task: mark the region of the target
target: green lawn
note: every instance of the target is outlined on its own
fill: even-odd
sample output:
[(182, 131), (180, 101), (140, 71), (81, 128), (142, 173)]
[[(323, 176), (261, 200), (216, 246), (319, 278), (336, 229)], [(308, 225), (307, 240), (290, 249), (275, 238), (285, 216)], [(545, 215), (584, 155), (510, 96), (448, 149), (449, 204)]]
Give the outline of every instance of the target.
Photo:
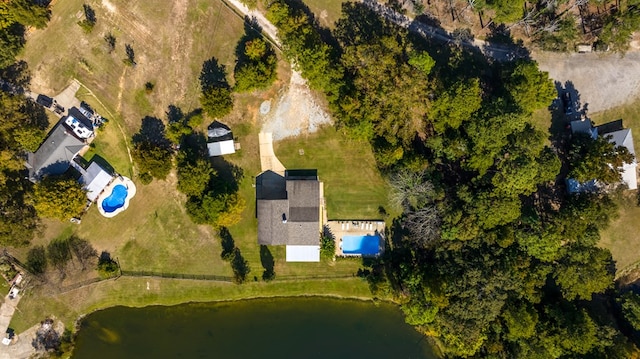
[(318, 133), (299, 138), (285, 140), (275, 143), (275, 151), (277, 156), (286, 168), (295, 169), (316, 168), (320, 179), (324, 184), (325, 196), (329, 219), (380, 219), (379, 207), (383, 207), (389, 212), (388, 199), (388, 186), (376, 168), (375, 161), (370, 145), (364, 142), (349, 139), (333, 128), (328, 127), (321, 129)]
[(340, 18), (341, 14), (342, 4), (347, 1), (341, 0), (303, 0), (304, 4), (308, 6), (310, 10), (314, 13), (319, 22), (321, 26), (331, 28), (335, 28), (335, 22)]

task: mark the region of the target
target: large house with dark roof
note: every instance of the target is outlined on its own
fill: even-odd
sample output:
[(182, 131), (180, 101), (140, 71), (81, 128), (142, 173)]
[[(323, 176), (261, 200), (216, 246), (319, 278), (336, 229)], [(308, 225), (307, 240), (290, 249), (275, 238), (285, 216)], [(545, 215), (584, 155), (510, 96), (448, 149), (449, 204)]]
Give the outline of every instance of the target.
[(53, 129), (35, 153), (28, 153), (26, 166), (29, 171), (29, 179), (34, 182), (39, 180), (46, 175), (56, 175), (61, 174), (68, 170), (73, 159), (86, 145), (85, 141), (81, 140), (74, 135), (71, 130), (65, 127), (61, 120)]
[(272, 171), (265, 171), (256, 177), (256, 214), (258, 221), (258, 242), (262, 245), (286, 245), (286, 262), (320, 262), (321, 205), (320, 192), (320, 184), (317, 174), (317, 170), (286, 170), (284, 177)]

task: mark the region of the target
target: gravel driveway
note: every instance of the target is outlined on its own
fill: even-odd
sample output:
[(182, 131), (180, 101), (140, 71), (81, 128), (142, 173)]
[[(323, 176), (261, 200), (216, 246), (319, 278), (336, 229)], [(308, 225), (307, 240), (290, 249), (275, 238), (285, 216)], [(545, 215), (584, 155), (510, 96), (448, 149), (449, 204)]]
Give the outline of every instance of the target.
[(548, 53), (534, 53), (533, 57), (538, 61), (540, 69), (549, 72), (550, 77), (559, 82), (564, 86), (567, 81), (571, 81), (578, 92), (582, 104), (588, 104), (588, 110), (593, 113), (619, 106), (640, 97), (640, 51), (630, 51), (623, 57), (617, 54), (579, 53), (566, 54)]

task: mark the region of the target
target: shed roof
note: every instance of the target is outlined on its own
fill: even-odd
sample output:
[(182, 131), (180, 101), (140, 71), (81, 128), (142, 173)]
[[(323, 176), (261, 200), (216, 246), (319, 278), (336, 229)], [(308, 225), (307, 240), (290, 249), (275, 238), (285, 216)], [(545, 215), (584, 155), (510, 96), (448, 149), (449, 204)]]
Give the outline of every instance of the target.
[(207, 143), (207, 147), (209, 156), (218, 156), (235, 153), (235, 149), (233, 140), (227, 140), (223, 141)]

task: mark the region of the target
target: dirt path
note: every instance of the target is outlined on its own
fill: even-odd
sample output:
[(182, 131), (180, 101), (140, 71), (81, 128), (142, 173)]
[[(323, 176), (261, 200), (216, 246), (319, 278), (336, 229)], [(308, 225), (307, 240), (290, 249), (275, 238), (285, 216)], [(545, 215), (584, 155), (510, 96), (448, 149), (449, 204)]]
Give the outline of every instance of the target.
[(186, 23), (188, 4), (188, 0), (176, 0), (174, 3), (171, 13), (171, 20), (169, 26), (177, 36), (173, 36), (173, 40), (171, 44), (171, 61), (174, 73), (173, 78), (177, 80), (175, 84), (177, 98), (184, 98), (186, 93), (187, 85), (184, 81), (189, 78), (188, 73), (188, 67), (183, 64), (185, 54), (190, 54), (193, 41), (192, 37), (181, 35), (189, 33)]
[[(122, 74), (119, 80), (118, 94), (117, 96), (118, 102), (116, 107), (116, 111), (121, 115), (122, 102), (122, 98), (124, 89), (125, 81), (125, 76), (127, 72), (127, 67), (125, 66), (123, 70)], [(131, 153), (125, 132), (120, 123), (116, 122), (123, 137), (124, 142), (127, 149), (129, 160), (133, 167), (133, 161)], [(102, 106), (106, 109), (104, 105)], [(113, 114), (112, 117), (113, 119)]]

